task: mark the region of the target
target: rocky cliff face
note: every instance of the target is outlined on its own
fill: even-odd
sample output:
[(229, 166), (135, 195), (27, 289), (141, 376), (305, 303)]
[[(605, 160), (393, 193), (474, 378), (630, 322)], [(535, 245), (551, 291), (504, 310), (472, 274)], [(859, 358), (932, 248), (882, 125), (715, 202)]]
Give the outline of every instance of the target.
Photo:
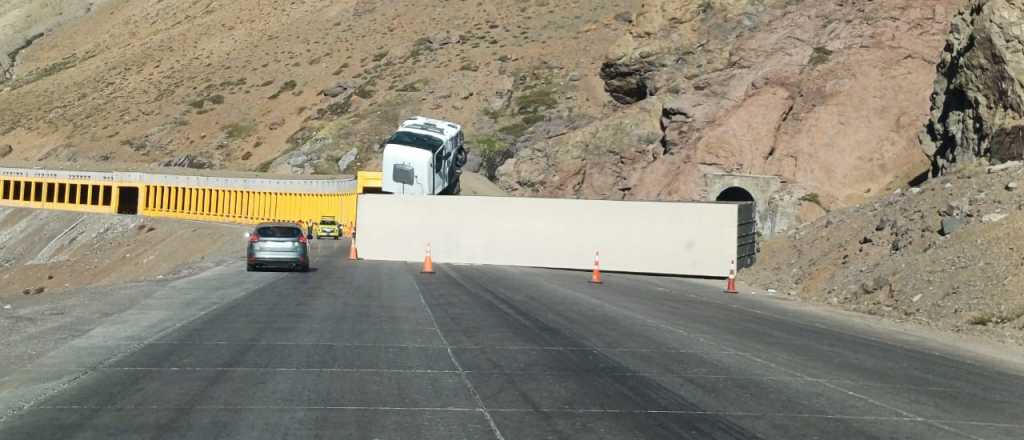
[(988, 157), (997, 162), (1024, 158), (1024, 25), (1024, 0), (972, 0), (956, 16), (938, 67), (938, 74), (933, 92), (931, 117), (923, 138), (926, 151), (932, 158), (934, 174), (942, 174), (957, 163), (970, 162), (981, 157)]
[[(929, 97), (953, 12), (969, 0), (567, 0), (563, 2), (492, 0), (479, 7), (448, 10), (426, 0), (406, 1), (396, 8), (381, 0), (343, 0), (330, 3), (266, 1), (254, 6), (241, 2), (75, 2), (65, 5), (96, 5), (96, 12), (66, 23), (19, 53), (16, 78), (0, 87), (0, 114), (0, 145), (13, 144), (10, 161), (104, 161), (308, 173), (332, 173), (379, 167), (379, 143), (404, 118), (419, 113), (464, 123), (475, 166), (514, 194), (619, 199), (683, 200), (710, 197), (706, 176), (723, 173), (772, 175), (802, 189), (791, 198), (806, 198), (807, 212), (853, 204), (903, 184), (931, 167), (917, 136), (929, 119)], [(0, 43), (13, 10), (40, 2), (17, 0), (0, 7)], [(1020, 140), (1024, 131), (1008, 129), (991, 136)], [(437, 21), (453, 23), (447, 32), (438, 33)], [(25, 28), (19, 38), (30, 38), (36, 30)], [(1022, 0), (991, 1), (1019, 5)]]
[[(562, 162), (545, 161), (554, 177), (531, 187), (530, 192), (587, 197), (672, 200), (705, 198), (702, 175), (726, 172), (777, 175), (804, 188), (828, 208), (854, 204), (907, 182), (928, 170), (928, 159), (921, 151), (917, 134), (928, 119), (928, 98), (934, 79), (934, 71), (953, 13), (962, 0), (896, 0), (883, 2), (839, 0), (808, 2), (749, 0), (691, 1), (647, 1), (634, 17), (628, 34), (613, 46), (600, 72), (613, 107), (625, 107), (600, 122), (607, 126), (615, 118), (636, 119), (639, 112), (655, 116), (663, 132), (657, 148), (642, 147), (644, 154), (625, 155), (606, 149), (592, 149), (585, 155)], [(549, 146), (523, 149), (500, 177), (502, 185), (514, 191), (542, 168), (536, 158), (536, 149), (563, 149), (574, 141), (567, 138), (547, 142)], [(641, 104), (656, 111), (630, 109)], [(600, 168), (613, 176), (588, 171)]]

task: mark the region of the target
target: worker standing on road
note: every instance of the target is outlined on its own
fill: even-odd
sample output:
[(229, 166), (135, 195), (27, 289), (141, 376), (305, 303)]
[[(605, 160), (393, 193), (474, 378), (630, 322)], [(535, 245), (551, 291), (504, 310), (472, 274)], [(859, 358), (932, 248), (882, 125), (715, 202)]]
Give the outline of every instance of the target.
[(314, 224), (314, 220), (310, 219), (307, 224), (307, 236), (308, 240), (313, 238)]

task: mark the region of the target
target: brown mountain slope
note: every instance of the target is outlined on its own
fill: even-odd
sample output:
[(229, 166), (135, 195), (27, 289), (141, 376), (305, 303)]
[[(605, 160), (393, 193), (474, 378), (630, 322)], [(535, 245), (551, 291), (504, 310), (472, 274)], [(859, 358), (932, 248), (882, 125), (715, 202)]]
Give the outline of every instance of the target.
[[(843, 206), (873, 198), (885, 189), (900, 186), (928, 169), (927, 158), (921, 150), (918, 135), (928, 118), (928, 100), (950, 19), (962, 0), (894, 0), (890, 1), (826, 0), (813, 2), (732, 0), (709, 1), (646, 1), (629, 33), (611, 49), (603, 72), (610, 90), (628, 108), (637, 100), (656, 101), (654, 113), (661, 118), (666, 137), (626, 155), (599, 139), (592, 141), (588, 157), (553, 172), (551, 163), (566, 163), (548, 152), (561, 150), (547, 146), (527, 150), (503, 171), (503, 185), (532, 193), (646, 199), (687, 199), (704, 197), (703, 174), (729, 172), (778, 175), (814, 194), (826, 207)], [(625, 162), (624, 166), (612, 169), (618, 176), (606, 176), (607, 162)], [(534, 183), (540, 169), (550, 173), (542, 185)], [(588, 179), (600, 179), (605, 184), (591, 185)]]
[(963, 0), (842, 0), (802, 1), (780, 0), (425, 1), (417, 0), (276, 1), (108, 1), (85, 17), (53, 31), (19, 53), (15, 78), (0, 87), (0, 145), (13, 144), (12, 159), (35, 161), (108, 161), (301, 173), (333, 173), (379, 167), (378, 143), (404, 117), (420, 113), (464, 122), (474, 154), (470, 172), (479, 170), (512, 194), (623, 199), (687, 199), (708, 197), (703, 177), (709, 173), (732, 172), (777, 175), (826, 208), (855, 204), (906, 182), (929, 168), (917, 137), (928, 118), (928, 98), (951, 15)]
[[(455, 1), (385, 0), (216, 2), (211, 0), (165, 1), (109, 1), (91, 14), (44, 36), (19, 54), (15, 79), (0, 86), (0, 143), (15, 146), (12, 158), (22, 160), (103, 160), (154, 163), (190, 154), (201, 160), (183, 160), (181, 164), (304, 172), (339, 172), (334, 162), (353, 148), (368, 152), (403, 118), (420, 112), (465, 122), (471, 133), (517, 130), (518, 118), (488, 118), (485, 111), (500, 112), (513, 87), (530, 84), (545, 87), (532, 106), (547, 109), (551, 101), (572, 99), (574, 112), (599, 112), (603, 98), (597, 68), (605, 50), (625, 29), (613, 16), (634, 7), (636, 1)], [(340, 81), (350, 86), (355, 97), (332, 99), (317, 94)], [(303, 158), (276, 164), (267, 163), (286, 150), (297, 150), (313, 139)], [(566, 80), (575, 71), (581, 81)], [(373, 161), (372, 154), (357, 162)]]

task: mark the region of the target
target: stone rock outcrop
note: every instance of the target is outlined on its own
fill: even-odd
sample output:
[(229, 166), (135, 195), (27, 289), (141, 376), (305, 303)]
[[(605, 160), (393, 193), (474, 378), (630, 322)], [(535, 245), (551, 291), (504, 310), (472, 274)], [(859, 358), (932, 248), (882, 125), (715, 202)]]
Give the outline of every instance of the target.
[(958, 163), (970, 162), (984, 156), (998, 162), (1024, 159), (1024, 35), (1024, 0), (972, 0), (956, 16), (938, 67), (938, 73), (932, 97), (932, 114), (923, 137), (923, 144), (933, 163), (933, 174), (941, 174)]
[(614, 100), (621, 104), (632, 104), (644, 100), (656, 92), (653, 87), (648, 76), (654, 69), (642, 61), (633, 62), (607, 62), (601, 67), (600, 77), (605, 83), (605, 89)]
[(496, 172), (498, 181), (503, 190), (523, 195), (537, 195), (610, 199), (625, 199), (636, 183), (634, 179), (643, 167), (651, 163), (663, 154), (660, 122), (661, 106), (654, 102), (643, 102), (624, 111), (615, 118), (595, 122), (583, 128), (556, 136), (548, 136), (522, 147), (513, 158), (506, 161)]
[(668, 68), (688, 68), (692, 70), (712, 71), (726, 67), (729, 61), (729, 52), (738, 35), (752, 28), (764, 13), (784, 3), (784, 0), (719, 0), (712, 2), (705, 0), (655, 0), (643, 3), (628, 34), (614, 45), (601, 69), (600, 76), (605, 83), (605, 89), (613, 99), (621, 104), (633, 104), (658, 93), (658, 72)]
[(164, 167), (196, 169), (210, 169), (215, 167), (214, 163), (208, 159), (190, 154), (186, 154), (181, 156), (166, 160), (159, 165)]
[(353, 162), (357, 159), (359, 151), (358, 148), (352, 148), (337, 161), (338, 173), (344, 173)]
[[(627, 199), (668, 200), (708, 199), (703, 175), (725, 173), (778, 176), (814, 194), (825, 209), (849, 206), (904, 185), (929, 169), (929, 158), (921, 151), (918, 133), (929, 117), (928, 100), (951, 17), (964, 0), (825, 0), (813, 2), (762, 0), (652, 0), (643, 5), (627, 35), (613, 45), (602, 68), (605, 89), (613, 100), (626, 107), (601, 118), (602, 125), (618, 118), (635, 118), (628, 109), (642, 104), (661, 106), (657, 116), (663, 129), (662, 154), (643, 157), (634, 164), (628, 156), (615, 169), (628, 174), (609, 180), (599, 172), (584, 174), (580, 197), (619, 197), (618, 182), (630, 182)], [(558, 184), (570, 177), (554, 155), (547, 155)], [(562, 195), (556, 185), (537, 184), (531, 188), (546, 188), (539, 195)], [(522, 157), (516, 155), (514, 168), (522, 166)], [(536, 150), (525, 148), (522, 155)]]

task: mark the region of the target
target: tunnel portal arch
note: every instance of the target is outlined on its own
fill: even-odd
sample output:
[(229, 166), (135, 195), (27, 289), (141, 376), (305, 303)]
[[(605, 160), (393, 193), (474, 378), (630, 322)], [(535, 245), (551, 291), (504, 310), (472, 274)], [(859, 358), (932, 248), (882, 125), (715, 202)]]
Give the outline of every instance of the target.
[(720, 194), (716, 197), (716, 201), (725, 202), (753, 202), (756, 207), (757, 202), (753, 195), (745, 189), (739, 186), (733, 186), (727, 188), (719, 193)]

